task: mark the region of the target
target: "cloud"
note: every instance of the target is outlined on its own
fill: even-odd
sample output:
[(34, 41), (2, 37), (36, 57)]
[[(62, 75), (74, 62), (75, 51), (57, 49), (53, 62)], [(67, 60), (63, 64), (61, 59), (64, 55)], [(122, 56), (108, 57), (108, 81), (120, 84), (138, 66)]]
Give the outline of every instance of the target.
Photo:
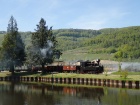
[[(95, 20), (91, 18), (86, 18), (84, 19), (79, 19), (72, 22), (68, 24), (69, 27), (83, 29), (98, 29), (102, 27), (103, 24), (104, 26), (105, 22), (104, 20)], [(84, 17), (83, 16), (83, 18), (84, 18)]]
[(99, 29), (107, 27), (110, 22), (110, 25), (112, 21), (118, 21), (122, 19), (127, 15), (130, 13), (126, 12), (123, 12), (122, 10), (114, 8), (114, 10), (113, 8), (106, 10), (93, 11), (95, 12), (91, 11), (87, 13), (89, 14), (84, 15), (86, 14), (80, 16), (76, 19), (73, 21), (67, 24), (71, 27), (75, 28), (90, 29)]
[(73, 28), (92, 29), (98, 29), (110, 27), (114, 27), (127, 26), (133, 24), (138, 24), (138, 21), (135, 21), (139, 19), (138, 14), (140, 12), (136, 11), (137, 9), (133, 8), (129, 5), (127, 0), (122, 1), (122, 0), (115, 1), (113, 0), (79, 0), (71, 0), (39, 0), (41, 1), (35, 0), (7, 0), (9, 1), (2, 0), (1, 5), (1, 14), (4, 14), (0, 16), (0, 26), (1, 24), (0, 30), (6, 29), (8, 21), (9, 20), (11, 15), (13, 15), (17, 21), (20, 30), (33, 30), (37, 27), (36, 26), (42, 17), (46, 20), (46, 24), (49, 26), (54, 26), (53, 28), (59, 29), (60, 28)]

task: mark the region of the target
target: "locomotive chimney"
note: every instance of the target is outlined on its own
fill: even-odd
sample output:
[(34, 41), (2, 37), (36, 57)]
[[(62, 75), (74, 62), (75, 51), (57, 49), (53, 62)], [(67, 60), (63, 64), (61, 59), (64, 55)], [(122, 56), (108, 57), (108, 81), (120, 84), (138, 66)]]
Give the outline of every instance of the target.
[(99, 66), (100, 60), (101, 59), (97, 59), (96, 61)]

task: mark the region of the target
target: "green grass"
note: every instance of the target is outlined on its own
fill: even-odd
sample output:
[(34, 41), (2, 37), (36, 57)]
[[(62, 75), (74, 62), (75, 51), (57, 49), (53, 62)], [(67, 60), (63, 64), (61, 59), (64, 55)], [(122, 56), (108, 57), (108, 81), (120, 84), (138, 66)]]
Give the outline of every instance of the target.
[[(140, 72), (128, 72), (128, 75), (140, 75)], [(120, 72), (113, 72), (112, 74), (116, 75), (120, 75)]]
[[(128, 74), (128, 75), (126, 79), (125, 79), (119, 76), (121, 75), (117, 74), (108, 74), (107, 76), (104, 74), (83, 74), (69, 73), (62, 73), (50, 74), (46, 74), (42, 75), (41, 73), (30, 73), (24, 72), (22, 73), (15, 73), (16, 76), (27, 76), (32, 77), (30, 76), (35, 77), (48, 77), (52, 78), (50, 77), (57, 78), (92, 78), (103, 79), (107, 79), (122, 80), (132, 80), (136, 81), (136, 80), (140, 81), (140, 75), (139, 73), (131, 74), (132, 73)], [(11, 74), (8, 72), (0, 72), (0, 77), (10, 76)]]
[(83, 52), (82, 52), (78, 51), (80, 52), (76, 51), (78, 52), (70, 51), (68, 52), (64, 52), (61, 57), (60, 60), (69, 61), (83, 60), (91, 60), (100, 59), (104, 59), (108, 60), (112, 58), (114, 56), (111, 54), (104, 54), (106, 53), (102, 54), (94, 54)]
[(9, 72), (0, 72), (0, 77), (4, 77), (9, 76), (12, 74)]

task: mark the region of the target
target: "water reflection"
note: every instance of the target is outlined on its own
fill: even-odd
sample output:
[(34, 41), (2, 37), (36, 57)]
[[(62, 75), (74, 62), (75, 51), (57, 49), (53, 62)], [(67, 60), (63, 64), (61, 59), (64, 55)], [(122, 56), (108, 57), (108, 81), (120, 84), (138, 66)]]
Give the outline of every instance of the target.
[(61, 86), (57, 86), (42, 84), (32, 84), (14, 83), (10, 83), (0, 82), (0, 105), (140, 105), (140, 91), (138, 90), (122, 89), (114, 88), (110, 88), (106, 87), (100, 88), (78, 87), (71, 87), (67, 86), (63, 87)]

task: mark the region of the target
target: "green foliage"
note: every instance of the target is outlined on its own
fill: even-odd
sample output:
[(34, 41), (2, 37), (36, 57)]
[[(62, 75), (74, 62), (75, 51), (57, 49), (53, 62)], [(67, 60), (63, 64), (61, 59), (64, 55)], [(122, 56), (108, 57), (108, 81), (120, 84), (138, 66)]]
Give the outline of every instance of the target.
[(104, 71), (105, 76), (109, 75), (108, 74), (108, 69), (106, 67)]
[(42, 17), (38, 25), (37, 26), (36, 32), (32, 33), (31, 40), (31, 47), (30, 45), (27, 49), (27, 53), (28, 57), (27, 58), (27, 62), (33, 64), (37, 64), (42, 65), (42, 74), (44, 71), (44, 67), (46, 63), (49, 64), (47, 63), (51, 63), (53, 62), (55, 57), (56, 57), (56, 54), (60, 56), (62, 53), (57, 49), (56, 48), (57, 43), (55, 35), (53, 35), (52, 28), (51, 26), (48, 30), (48, 26), (46, 26), (46, 22)]
[(139, 45), (140, 41), (139, 39), (140, 37), (140, 27), (128, 27), (128, 28), (112, 29), (107, 29), (101, 30), (102, 34), (99, 35), (94, 38), (92, 38), (85, 43), (89, 43), (87, 44), (90, 45), (96, 46), (97, 44), (101, 46), (100, 48), (105, 48), (107, 49), (111, 47), (115, 48), (113, 52), (117, 52), (114, 54), (114, 58), (118, 59), (122, 58), (123, 59), (136, 59), (140, 57), (140, 43)]
[(107, 53), (112, 54), (110, 53), (115, 53), (116, 51), (117, 50), (113, 47), (111, 47), (107, 49), (106, 52)]
[(123, 55), (123, 52), (121, 51), (117, 51), (114, 55), (114, 57), (118, 59), (122, 59)]
[(101, 32), (97, 30), (91, 30), (77, 29), (58, 29), (60, 30), (55, 30), (53, 31), (54, 35), (56, 35), (60, 37), (61, 36), (72, 37), (76, 38), (83, 37), (89, 37), (87, 38), (91, 37), (101, 34)]
[(1, 61), (3, 56), (2, 53), (2, 47), (0, 47), (0, 61)]
[(95, 30), (91, 30), (75, 29), (58, 29), (60, 30), (55, 30), (53, 31), (54, 35), (58, 36), (57, 40), (59, 45), (58, 48), (58, 49), (62, 49), (64, 51), (73, 49), (81, 47), (84, 47), (85, 45), (85, 41), (90, 39), (91, 38), (96, 36), (100, 34), (100, 31)]
[(2, 61), (6, 61), (6, 62), (10, 67), (10, 69), (13, 73), (14, 71), (14, 66), (17, 66), (22, 65), (22, 64), (25, 59), (24, 44), (22, 41), (21, 36), (19, 35), (16, 21), (13, 16), (11, 16), (8, 26), (7, 30), (7, 34), (4, 37), (4, 39), (2, 43), (2, 47), (1, 50), (2, 54), (3, 58), (2, 56)]
[(131, 60), (132, 57), (133, 47), (128, 45), (129, 44), (125, 44), (121, 46), (121, 48), (120, 46), (118, 50), (114, 55), (115, 58), (130, 58)]
[(128, 77), (128, 71), (126, 70), (124, 70), (119, 73), (121, 73), (121, 77), (125, 79)]
[[(114, 58), (111, 59), (124, 60), (122, 59), (129, 60), (138, 59), (140, 56), (140, 39), (139, 41), (140, 35), (140, 28), (139, 26), (137, 27), (119, 28), (102, 29), (97, 31), (96, 32), (97, 33), (93, 33), (89, 35), (88, 36), (88, 32), (89, 30), (84, 30), (85, 31), (84, 34), (80, 34), (84, 32), (81, 30), (72, 29), (60, 30), (55, 30), (56, 32), (55, 34), (59, 36), (58, 41), (59, 45), (58, 47), (64, 51), (66, 50), (70, 50), (75, 49), (81, 47), (86, 47), (91, 46), (87, 51), (88, 53), (97, 54), (101, 54), (105, 53), (112, 54), (114, 53)], [(90, 30), (91, 31), (93, 31), (95, 32), (94, 30)], [(60, 31), (60, 35), (59, 33)]]
[[(105, 54), (110, 54), (115, 55), (111, 58), (114, 60), (114, 59), (117, 60), (121, 59), (126, 61), (127, 60), (138, 60), (140, 57), (140, 26), (134, 26), (136, 27), (117, 28), (109, 28), (98, 30), (92, 30), (74, 29), (64, 29), (52, 30), (54, 37), (55, 35), (59, 46), (56, 46), (57, 49), (61, 49), (63, 52), (66, 51), (80, 48), (85, 47), (87, 47), (87, 49), (82, 49), (86, 52), (90, 54), (102, 54), (107, 53)], [(27, 46), (31, 45), (31, 39), (32, 33), (30, 32), (21, 32), (23, 41), (26, 43), (26, 49), (27, 47)], [(0, 39), (1, 39), (3, 35), (0, 35)], [(42, 39), (37, 39), (40, 40)]]

